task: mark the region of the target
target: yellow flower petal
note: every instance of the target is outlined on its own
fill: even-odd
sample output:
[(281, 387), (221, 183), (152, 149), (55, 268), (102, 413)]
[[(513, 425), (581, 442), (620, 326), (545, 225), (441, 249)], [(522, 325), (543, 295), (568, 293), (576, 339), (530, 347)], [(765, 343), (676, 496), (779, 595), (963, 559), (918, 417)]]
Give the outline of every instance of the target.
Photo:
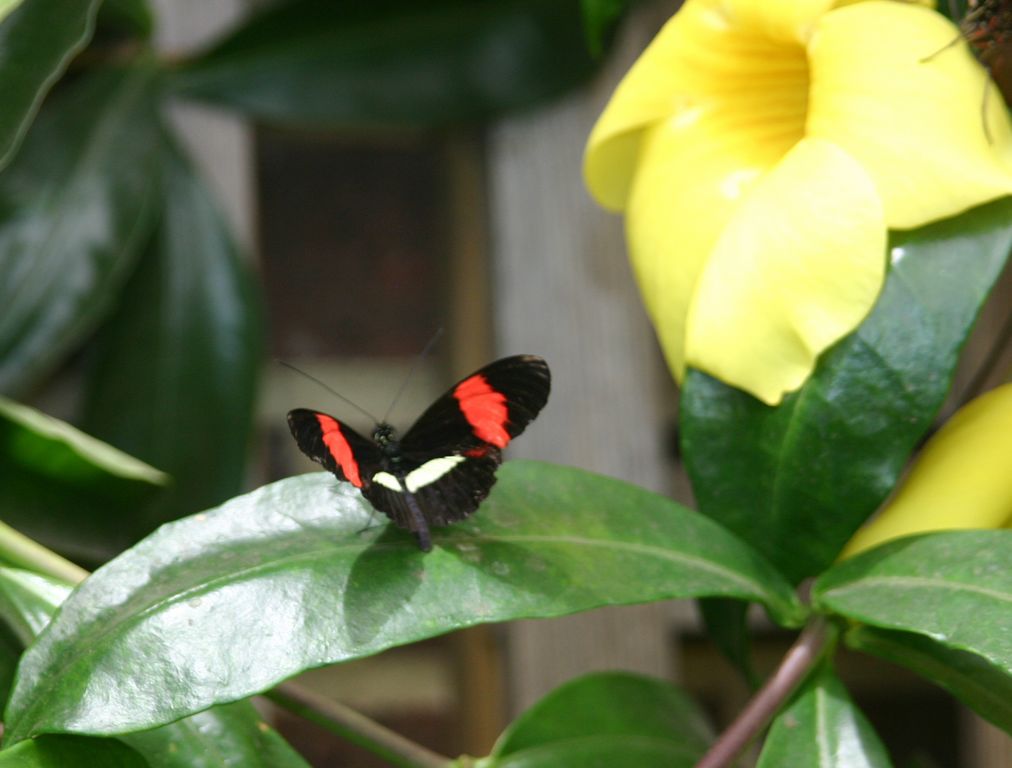
[(926, 531), (973, 528), (996, 528), (1012, 526), (1012, 474), (1009, 463), (1012, 456), (1012, 384), (1006, 384), (974, 400), (957, 412), (928, 444), (894, 498), (879, 516), (858, 532), (845, 548), (842, 557), (848, 557), (891, 539)]
[[(1012, 193), (1012, 134), (1008, 113), (995, 86), (987, 86), (986, 73), (962, 43), (947, 48), (960, 32), (939, 14), (914, 4), (873, 0), (830, 11), (821, 20), (810, 44), (811, 90), (807, 134), (837, 143), (855, 157), (872, 177), (884, 202), (887, 225), (893, 229), (911, 228)], [(986, 93), (988, 100), (986, 110), (981, 110)], [(990, 131), (984, 129), (984, 111)]]
[(748, 194), (722, 233), (700, 277), (689, 308), (686, 350), (687, 362), (749, 392), (770, 405), (780, 402), (784, 393), (799, 387), (814, 368), (818, 355), (861, 322), (874, 303), (884, 278), (886, 235), (881, 207), (871, 181), (858, 163), (835, 145), (820, 140), (804, 139)]
[(828, 0), (777, 0), (792, 11), (786, 21), (759, 12), (755, 0), (726, 3), (715, 0), (691, 0), (668, 22), (623, 79), (590, 135), (584, 162), (585, 181), (594, 198), (604, 207), (619, 211), (626, 206), (638, 166), (644, 162), (641, 154), (645, 131), (662, 121), (694, 119), (699, 113), (722, 112), (726, 118), (716, 129), (755, 131), (757, 141), (770, 134), (781, 143), (788, 137), (784, 150), (801, 137), (807, 105), (807, 64), (801, 40), (789, 46), (769, 38), (767, 27), (798, 28), (812, 25)]

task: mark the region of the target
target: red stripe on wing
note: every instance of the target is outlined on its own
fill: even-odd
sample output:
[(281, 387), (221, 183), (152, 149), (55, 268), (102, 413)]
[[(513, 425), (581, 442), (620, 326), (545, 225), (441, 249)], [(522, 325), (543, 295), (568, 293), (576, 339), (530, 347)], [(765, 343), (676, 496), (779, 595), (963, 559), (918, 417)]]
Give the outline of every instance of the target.
[(328, 450), (348, 480), (355, 486), (361, 488), (363, 484), (360, 476), (358, 463), (347, 440), (341, 431), (339, 423), (335, 419), (319, 412), (316, 416), (322, 431), (322, 439)]
[(502, 393), (493, 389), (483, 375), (477, 374), (460, 382), (454, 389), (453, 393), (465, 418), (478, 438), (499, 448), (505, 448), (511, 439), (506, 429), (508, 418), (508, 410), (506, 398)]

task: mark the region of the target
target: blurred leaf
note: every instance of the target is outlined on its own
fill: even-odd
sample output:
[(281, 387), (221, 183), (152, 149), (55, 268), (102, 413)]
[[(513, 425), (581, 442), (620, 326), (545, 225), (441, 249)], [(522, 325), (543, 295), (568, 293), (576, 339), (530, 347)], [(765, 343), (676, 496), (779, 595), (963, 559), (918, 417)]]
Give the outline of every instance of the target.
[(218, 703), (246, 697), (308, 668), (359, 657), (471, 625), (519, 618), (556, 616), (599, 606), (721, 594), (764, 603), (781, 622), (797, 624), (803, 613), (792, 591), (762, 559), (711, 521), (667, 499), (619, 481), (568, 468), (531, 462), (510, 462), (500, 470), (500, 482), (477, 516), (435, 533), (436, 551), (423, 555), (408, 532), (368, 524), (373, 512), (356, 489), (321, 472), (273, 483), (213, 510), (167, 525), (93, 574), (68, 600), (53, 623), (25, 656), (6, 716), (8, 738), (14, 741), (54, 729), (111, 734), (167, 722)]
[(519, 717), (500, 737), (490, 757), (479, 764), (491, 768), (533, 768), (539, 766), (558, 768), (584, 768), (595, 765), (623, 768), (666, 768), (691, 767), (705, 752), (712, 738), (712, 733), (701, 710), (689, 696), (669, 683), (625, 672), (607, 672), (587, 675), (557, 688)]
[(923, 635), (857, 625), (845, 634), (845, 641), (852, 649), (871, 654), (907, 668), (948, 691), (983, 717), (1012, 735), (1012, 677), (980, 656), (970, 652), (952, 649)]
[(759, 687), (759, 680), (752, 663), (750, 651), (750, 638), (748, 624), (748, 603), (724, 598), (703, 598), (696, 602), (708, 634), (720, 651), (734, 668), (739, 672), (747, 685), (754, 690)]
[(237, 109), (253, 117), (285, 123), (333, 124), (337, 123), (433, 125), (492, 117), (561, 95), (588, 77), (595, 67), (581, 32), (580, 0), (382, 0), (366, 3), (329, 0), (299, 0), (270, 7), (250, 20), (213, 49), (176, 73), (175, 84), (182, 94)]
[(0, 169), (10, 161), (39, 108), (45, 95), (61, 75), (74, 55), (84, 47), (91, 35), (95, 11), (102, 0), (24, 0), (20, 3), (0, 2), (0, 106)]
[(581, 7), (588, 48), (594, 56), (601, 56), (606, 46), (606, 42), (614, 28), (627, 10), (636, 0), (581, 0)]
[(261, 350), (260, 304), (250, 267), (238, 252), (208, 190), (177, 151), (167, 141), (161, 162), (162, 212), (157, 233), (127, 285), (122, 302), (100, 332), (86, 393), (83, 423), (90, 432), (170, 473), (174, 481), (170, 491), (120, 524), (137, 540), (161, 522), (217, 504), (240, 490), (243, 480)]
[[(935, 673), (931, 676), (960, 696), (967, 695), (973, 685), (1009, 690), (1012, 681), (1012, 574), (1012, 530), (950, 531), (894, 540), (834, 566), (816, 581), (811, 595), (817, 608), (875, 627), (926, 636), (939, 647), (912, 643), (908, 655)], [(1008, 710), (976, 696), (965, 700), (991, 719), (1002, 719), (1003, 727), (1009, 727)], [(941, 679), (941, 664), (954, 664)], [(902, 636), (892, 635), (891, 640), (903, 640)]]
[(788, 766), (817, 766), (821, 768), (890, 768), (892, 764), (884, 747), (870, 724), (850, 698), (844, 686), (826, 663), (808, 680), (789, 706), (780, 713), (773, 723), (761, 753), (757, 768), (784, 768)]
[[(0, 393), (23, 392), (54, 368), (90, 333), (111, 308), (134, 262), (138, 248), (148, 231), (154, 138), (153, 72), (141, 67), (87, 76), (47, 104), (17, 158), (0, 177), (0, 307)], [(20, 10), (40, 5), (30, 0)]]
[(24, 648), (28, 646), (49, 622), (56, 610), (72, 591), (73, 587), (55, 579), (25, 570), (14, 568), (0, 567), (0, 618), (14, 633)]
[(80, 559), (97, 562), (133, 542), (126, 537), (122, 520), (169, 479), (163, 473), (59, 420), (0, 397), (0, 506), (5, 520), (52, 547)]
[(146, 39), (150, 37), (154, 28), (154, 19), (147, 0), (104, 0), (101, 5), (98, 17), (98, 28), (104, 27), (116, 29)]
[(751, 542), (795, 583), (828, 567), (860, 524), (877, 508), (892, 489), (914, 447), (929, 428), (948, 391), (960, 351), (993, 284), (1001, 273), (1012, 245), (1012, 197), (914, 231), (893, 234), (890, 273), (874, 310), (856, 331), (826, 353), (808, 382), (774, 409), (697, 371), (688, 372), (681, 393), (683, 454), (700, 509)]
[(23, 0), (0, 0), (0, 22), (13, 11)]
[(135, 751), (116, 740), (110, 739), (64, 735), (49, 735), (36, 740), (28, 741), (0, 751), (0, 768), (149, 768), (148, 763)]
[(9, 695), (17, 666), (19, 662), (23, 647), (11, 629), (0, 622), (0, 701), (6, 701)]

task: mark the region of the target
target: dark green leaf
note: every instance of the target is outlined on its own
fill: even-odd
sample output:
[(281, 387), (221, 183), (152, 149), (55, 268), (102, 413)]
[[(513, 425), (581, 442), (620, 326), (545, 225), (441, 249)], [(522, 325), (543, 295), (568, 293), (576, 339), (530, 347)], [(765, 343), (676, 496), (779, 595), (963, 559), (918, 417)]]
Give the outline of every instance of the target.
[(0, 22), (0, 109), (0, 169), (9, 162), (36, 114), (45, 95), (63, 72), (71, 58), (83, 47), (91, 36), (95, 12), (101, 0), (25, 0)]
[(778, 408), (770, 407), (697, 371), (688, 372), (681, 398), (683, 451), (700, 509), (751, 542), (795, 582), (828, 566), (861, 523), (876, 509), (892, 489), (918, 440), (924, 435), (946, 395), (962, 347), (987, 294), (1000, 273), (1012, 246), (1012, 197), (957, 217), (892, 237), (892, 267), (874, 311), (856, 331), (824, 354), (813, 377), (796, 393), (789, 394)]
[[(153, 74), (147, 67), (92, 75), (64, 91), (45, 108), (15, 161), (0, 176), (0, 304), (0, 392), (10, 393), (25, 390), (62, 361), (108, 312), (132, 266), (139, 246), (148, 231), (154, 138)], [(41, 4), (28, 1), (17, 13)]]
[(828, 664), (824, 664), (805, 684), (793, 701), (774, 721), (762, 750), (757, 768), (784, 768), (788, 766), (817, 766), (821, 768), (889, 768), (891, 763), (885, 749), (869, 723), (850, 698), (845, 688)]
[(923, 635), (857, 625), (845, 634), (845, 640), (851, 648), (874, 655), (905, 667), (946, 689), (982, 716), (1012, 735), (1012, 676), (974, 653), (952, 649)]
[(26, 656), (7, 713), (8, 737), (16, 741), (40, 732), (70, 728), (80, 732), (111, 733), (161, 724), (214, 704), (246, 697), (308, 668), (358, 657), (470, 625), (527, 617), (555, 616), (604, 605), (718, 594), (763, 603), (780, 622), (795, 624), (804, 616), (793, 592), (763, 559), (712, 521), (662, 497), (615, 480), (574, 469), (530, 462), (510, 462), (500, 470), (500, 482), (477, 516), (435, 533), (436, 550), (423, 555), (408, 532), (369, 524), (371, 510), (356, 490), (323, 472), (287, 479), (233, 500), (218, 509), (167, 525), (98, 571), (80, 586)]
[(9, 695), (12, 686), (15, 673), (23, 649), (22, 645), (11, 629), (4, 624), (0, 622), (0, 701), (6, 701)]
[(754, 690), (758, 687), (759, 681), (751, 660), (748, 621), (748, 603), (724, 598), (703, 598), (696, 602), (708, 634), (720, 651), (740, 674), (748, 686)]
[(11, 748), (0, 751), (0, 768), (149, 768), (148, 763), (132, 749), (116, 740), (99, 738), (62, 735), (52, 735), (19, 744)]
[(594, 67), (581, 32), (580, 0), (385, 0), (368, 3), (299, 0), (270, 8), (248, 22), (225, 41), (178, 73), (175, 84), (184, 94), (234, 108), (256, 117), (283, 122), (427, 125), (490, 117), (562, 94), (588, 76)]
[(167, 481), (166, 476), (153, 468), (79, 431), (67, 424), (28, 407), (0, 398), (0, 506), (6, 520), (53, 547), (72, 556), (92, 561), (104, 559), (101, 555), (117, 551), (133, 542), (124, 536), (122, 520)]
[(538, 766), (584, 768), (597, 765), (636, 768), (693, 766), (706, 750), (713, 735), (701, 711), (688, 695), (666, 682), (624, 672), (594, 673), (567, 683), (549, 694), (515, 721), (499, 739), (488, 762), (489, 766), (516, 768)]
[(174, 481), (170, 491), (120, 524), (137, 539), (164, 521), (217, 504), (238, 492), (242, 485), (261, 350), (260, 304), (250, 268), (238, 252), (208, 190), (175, 149), (166, 142), (161, 171), (163, 211), (156, 236), (128, 284), (122, 302), (101, 331), (88, 385), (83, 422), (90, 432), (170, 473)]
[(636, 0), (581, 0), (581, 7), (588, 48), (596, 57), (603, 54), (606, 42), (613, 29), (627, 9)]
[(104, 27), (123, 31), (146, 39), (151, 36), (154, 26), (154, 19), (150, 8), (146, 0), (104, 0), (99, 11), (98, 26), (100, 30)]
[[(816, 581), (812, 594), (815, 606), (868, 625), (926, 636), (940, 646), (939, 653), (948, 648), (953, 663), (969, 664), (968, 655), (976, 655), (980, 660), (971, 672), (981, 680), (985, 674), (1002, 675), (1007, 679), (994, 685), (1007, 688), (1012, 672), (1012, 559), (1012, 530), (950, 531), (895, 540), (836, 565)], [(950, 672), (954, 678), (969, 674), (957, 667)], [(995, 717), (991, 704), (975, 704), (992, 713), (985, 716)], [(911, 653), (924, 653), (924, 648), (913, 647)]]

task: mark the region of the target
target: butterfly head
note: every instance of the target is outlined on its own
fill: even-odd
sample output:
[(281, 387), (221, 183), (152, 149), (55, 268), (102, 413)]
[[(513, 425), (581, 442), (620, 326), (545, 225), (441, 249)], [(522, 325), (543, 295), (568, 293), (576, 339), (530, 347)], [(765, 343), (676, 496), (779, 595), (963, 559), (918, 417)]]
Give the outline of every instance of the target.
[(396, 431), (391, 425), (385, 422), (379, 422), (373, 432), (373, 439), (381, 449), (388, 457), (399, 455), (400, 449), (399, 442)]

